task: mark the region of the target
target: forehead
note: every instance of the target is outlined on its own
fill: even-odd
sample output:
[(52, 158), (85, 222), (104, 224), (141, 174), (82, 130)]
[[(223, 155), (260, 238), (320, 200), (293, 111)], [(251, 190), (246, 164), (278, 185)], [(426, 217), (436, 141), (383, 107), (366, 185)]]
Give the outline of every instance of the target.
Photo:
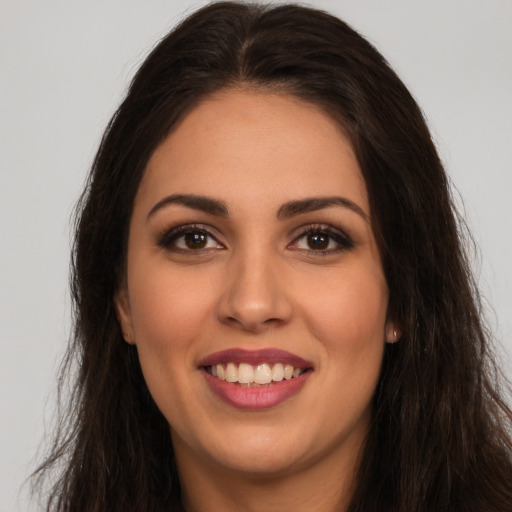
[(215, 196), (230, 202), (235, 200), (262, 206), (268, 201), (281, 201), (316, 195), (349, 195), (368, 213), (366, 187), (355, 155), (350, 142), (338, 123), (317, 107), (288, 95), (257, 91), (227, 90), (208, 97), (184, 117), (152, 155), (141, 184), (138, 196), (157, 198), (169, 193), (191, 193)]

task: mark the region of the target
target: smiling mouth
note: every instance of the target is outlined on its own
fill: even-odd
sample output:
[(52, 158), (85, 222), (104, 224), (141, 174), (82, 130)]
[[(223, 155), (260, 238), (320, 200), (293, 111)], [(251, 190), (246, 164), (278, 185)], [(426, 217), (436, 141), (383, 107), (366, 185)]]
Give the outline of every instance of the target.
[(220, 380), (244, 387), (267, 387), (280, 382), (295, 379), (299, 377), (306, 372), (313, 369), (307, 368), (296, 367), (290, 364), (276, 363), (266, 363), (254, 364), (229, 362), (225, 364), (216, 364), (203, 367), (207, 373)]
[(198, 363), (198, 369), (202, 372), (211, 391), (227, 404), (241, 410), (267, 410), (285, 403), (300, 392), (315, 369), (312, 363), (292, 353), (274, 348), (267, 348), (256, 350), (248, 350), (240, 348), (234, 348), (210, 354)]

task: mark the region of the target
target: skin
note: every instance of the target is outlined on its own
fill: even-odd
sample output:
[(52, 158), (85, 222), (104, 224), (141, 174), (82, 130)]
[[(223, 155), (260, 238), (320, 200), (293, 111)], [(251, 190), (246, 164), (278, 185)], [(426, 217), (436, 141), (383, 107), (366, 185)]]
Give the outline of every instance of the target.
[[(285, 95), (239, 89), (233, 89), (210, 96), (187, 115), (152, 155), (135, 199), (129, 234), (126, 279), (116, 297), (117, 313), (127, 342), (136, 344), (144, 375), (153, 397), (170, 426), (187, 511), (316, 511), (343, 510), (349, 502), (354, 483), (354, 474), (371, 416), (371, 402), (378, 379), (385, 342), (395, 341), (394, 324), (387, 318), (388, 290), (372, 228), (366, 186), (350, 143), (338, 125), (318, 108)], [(255, 411), (232, 407), (213, 394), (197, 364), (212, 352), (234, 348), (251, 350), (270, 347), (288, 351), (311, 362), (314, 370), (300, 391), (277, 407)], [(291, 201), (335, 196), (347, 199), (357, 207), (335, 204), (278, 219), (279, 208)], [(161, 200), (173, 194), (194, 194), (223, 201), (228, 214), (219, 215), (175, 202), (162, 205)], [(204, 249), (188, 249), (185, 236), (167, 234), (174, 228), (192, 224), (195, 231), (208, 232)], [(327, 239), (327, 250), (312, 249), (303, 229), (310, 226)], [(332, 225), (337, 242), (322, 231)]]

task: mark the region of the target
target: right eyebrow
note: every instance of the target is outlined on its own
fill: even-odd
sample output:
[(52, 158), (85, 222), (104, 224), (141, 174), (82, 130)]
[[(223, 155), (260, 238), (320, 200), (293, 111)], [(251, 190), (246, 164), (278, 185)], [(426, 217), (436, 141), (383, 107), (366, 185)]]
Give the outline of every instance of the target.
[(289, 202), (284, 204), (279, 210), (277, 216), (278, 219), (286, 219), (298, 215), (315, 211), (334, 206), (340, 206), (348, 209), (354, 212), (363, 218), (367, 222), (369, 222), (369, 217), (361, 207), (354, 202), (345, 197), (331, 196), (329, 197), (313, 197)]
[(217, 199), (214, 199), (206, 196), (190, 194), (174, 194), (166, 197), (157, 202), (150, 210), (147, 216), (147, 220), (159, 210), (171, 204), (179, 204), (189, 208), (202, 211), (212, 215), (225, 217), (228, 216), (228, 209), (225, 203)]

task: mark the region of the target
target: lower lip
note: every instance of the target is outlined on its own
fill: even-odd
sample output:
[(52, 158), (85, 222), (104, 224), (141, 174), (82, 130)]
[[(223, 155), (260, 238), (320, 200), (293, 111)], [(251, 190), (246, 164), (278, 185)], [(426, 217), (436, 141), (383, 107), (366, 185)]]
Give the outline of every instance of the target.
[(203, 370), (203, 373), (210, 388), (218, 397), (226, 403), (236, 408), (257, 410), (275, 407), (283, 403), (298, 393), (305, 383), (312, 372), (308, 371), (298, 377), (273, 383), (272, 385), (259, 387), (245, 387), (219, 379), (215, 377)]

